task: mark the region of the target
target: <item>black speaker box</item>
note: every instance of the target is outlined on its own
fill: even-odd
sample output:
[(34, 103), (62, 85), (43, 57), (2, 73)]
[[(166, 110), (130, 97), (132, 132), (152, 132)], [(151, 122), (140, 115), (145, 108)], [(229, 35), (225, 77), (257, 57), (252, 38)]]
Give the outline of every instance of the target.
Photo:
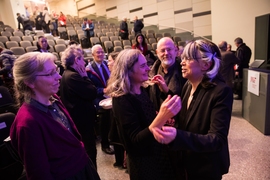
[(259, 16), (255, 18), (255, 52), (254, 56), (256, 60), (257, 59), (265, 60), (264, 64), (260, 67), (270, 69), (270, 14), (266, 14), (266, 15)]

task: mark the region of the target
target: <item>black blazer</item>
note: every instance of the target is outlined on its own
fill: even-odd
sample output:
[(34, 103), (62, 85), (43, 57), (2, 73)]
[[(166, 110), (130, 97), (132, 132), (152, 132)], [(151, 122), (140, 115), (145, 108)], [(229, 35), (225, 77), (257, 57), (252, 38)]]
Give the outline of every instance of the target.
[[(186, 113), (182, 106), (182, 108), (179, 114), (177, 135), (175, 139), (170, 145), (175, 149), (182, 150), (184, 165), (189, 179), (207, 179), (216, 178), (221, 179), (222, 175), (228, 172), (230, 163), (228, 145), (228, 140), (227, 138), (230, 124), (233, 98), (232, 90), (223, 81), (216, 79), (213, 81), (217, 84), (208, 88), (200, 87), (192, 105), (189, 113)], [(189, 97), (191, 89), (191, 85), (188, 81), (184, 87), (182, 93), (182, 99), (183, 105), (186, 103)]]
[(80, 133), (89, 131), (89, 128), (93, 127), (96, 117), (96, 112), (93, 101), (96, 97), (97, 93), (96, 88), (88, 77), (82, 77), (72, 68), (67, 68), (64, 72), (62, 76), (60, 88), (61, 99), (63, 103), (67, 109), (76, 125)]

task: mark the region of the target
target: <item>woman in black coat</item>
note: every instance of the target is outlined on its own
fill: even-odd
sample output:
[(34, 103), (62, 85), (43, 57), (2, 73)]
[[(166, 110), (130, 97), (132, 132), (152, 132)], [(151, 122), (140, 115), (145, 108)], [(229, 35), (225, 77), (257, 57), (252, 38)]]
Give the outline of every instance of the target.
[[(176, 173), (171, 161), (167, 147), (159, 143), (155, 140), (151, 131), (154, 126), (160, 128), (166, 122), (156, 123), (161, 121), (165, 121), (176, 115), (180, 108), (180, 99), (178, 96), (168, 97), (161, 106), (159, 113), (157, 114), (153, 105), (142, 85), (148, 78), (149, 67), (143, 54), (138, 49), (126, 49), (119, 53), (116, 60), (107, 86), (106, 91), (112, 98), (112, 105), (113, 111), (121, 141), (124, 145), (128, 156), (128, 169), (131, 180), (172, 180), (176, 179)], [(165, 84), (164, 79), (160, 76), (158, 74), (153, 82), (159, 85), (163, 92), (168, 92), (168, 88)]]
[(183, 77), (189, 79), (183, 88), (181, 96), (182, 100), (182, 107), (177, 121), (178, 126), (177, 129), (172, 127), (164, 127), (161, 129), (154, 128), (153, 131), (156, 140), (163, 144), (167, 144), (173, 149), (182, 152), (182, 159), (176, 160), (183, 163), (188, 180), (199, 179), (218, 180), (222, 179), (222, 175), (228, 173), (230, 163), (228, 145), (228, 135), (231, 117), (233, 98), (232, 89), (226, 85), (224, 81), (218, 74), (220, 63), (220, 52), (217, 46), (212, 42), (205, 40), (196, 40), (187, 44), (182, 55), (182, 73)]

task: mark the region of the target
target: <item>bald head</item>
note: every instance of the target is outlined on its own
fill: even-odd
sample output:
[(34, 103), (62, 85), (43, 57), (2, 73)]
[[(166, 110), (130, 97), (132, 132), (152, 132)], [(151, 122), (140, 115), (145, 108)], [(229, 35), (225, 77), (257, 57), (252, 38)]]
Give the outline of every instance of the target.
[(164, 37), (160, 39), (157, 44), (157, 49), (159, 49), (161, 45), (165, 44), (169, 44), (167, 43), (172, 44), (174, 45), (174, 43), (172, 39), (168, 37)]
[(157, 46), (157, 55), (162, 64), (161, 64), (163, 68), (167, 69), (175, 63), (176, 53), (177, 53), (175, 47), (174, 43), (172, 39), (168, 37), (164, 37), (159, 40)]
[(218, 45), (219, 49), (222, 51), (226, 51), (227, 49), (227, 42), (225, 41), (221, 41)]

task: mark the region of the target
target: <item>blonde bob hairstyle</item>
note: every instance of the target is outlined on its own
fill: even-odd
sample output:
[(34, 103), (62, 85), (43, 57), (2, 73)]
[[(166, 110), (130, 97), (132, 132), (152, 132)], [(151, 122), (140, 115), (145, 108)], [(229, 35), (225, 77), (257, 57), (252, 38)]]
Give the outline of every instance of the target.
[(132, 85), (130, 81), (129, 72), (133, 71), (133, 67), (136, 62), (138, 62), (138, 59), (139, 55), (142, 55), (140, 51), (136, 49), (123, 49), (118, 55), (114, 63), (113, 69), (112, 71), (109, 79), (107, 89), (106, 87), (107, 92), (106, 94), (112, 97), (118, 97), (129, 93), (134, 94)]
[(33, 90), (29, 87), (28, 87), (26, 83), (33, 82), (35, 81), (37, 73), (38, 73), (44, 70), (44, 66), (45, 62), (50, 61), (55, 62), (56, 60), (56, 56), (50, 53), (31, 52), (27, 53), (26, 53), (18, 58), (15, 62), (13, 67), (14, 85), (14, 89), (17, 102), (18, 107), (19, 106), (24, 102), (25, 102), (29, 103), (32, 95), (34, 94)]

